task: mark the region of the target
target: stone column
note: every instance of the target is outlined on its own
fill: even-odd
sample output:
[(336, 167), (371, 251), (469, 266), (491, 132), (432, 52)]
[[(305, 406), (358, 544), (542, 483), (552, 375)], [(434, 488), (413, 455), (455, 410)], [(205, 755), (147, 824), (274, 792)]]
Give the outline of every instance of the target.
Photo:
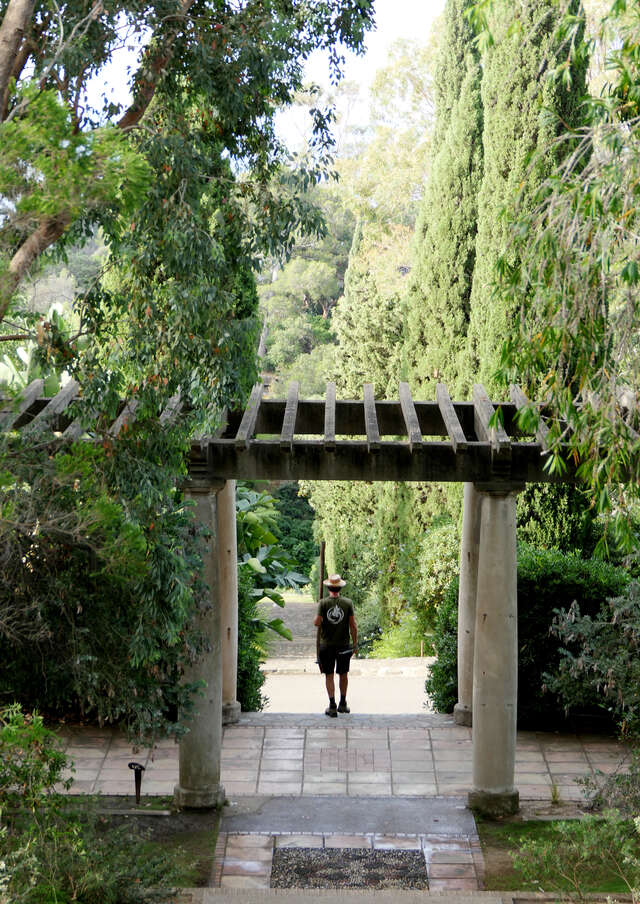
[(454, 707), (454, 720), (458, 725), (470, 726), (472, 721), (473, 670), (476, 608), (477, 576), (480, 533), (481, 497), (472, 483), (465, 483), (464, 488), (463, 519), (460, 558), (460, 577), (459, 582), (457, 652), (458, 658), (458, 701)]
[(517, 706), (517, 565), (516, 550), (516, 489), (510, 488), (497, 492), (482, 488), (480, 542), (477, 583), (474, 662), (473, 675), (473, 788), (468, 797), (469, 806), (489, 816), (512, 815), (519, 809), (519, 795), (514, 786)]
[(209, 639), (210, 649), (184, 674), (187, 682), (204, 681), (206, 686), (196, 695), (194, 715), (188, 726), (188, 733), (180, 740), (179, 763), (179, 782), (174, 791), (175, 802), (181, 808), (208, 809), (221, 806), (225, 798), (224, 789), (220, 783), (220, 771), (222, 736), (222, 681), (217, 541), (216, 492), (223, 487), (222, 481), (214, 486), (209, 482), (190, 481), (184, 489), (185, 496), (195, 502), (196, 518), (211, 532), (204, 559), (204, 578), (210, 589), (211, 606), (199, 613), (198, 624)]
[(241, 707), (237, 699), (238, 612), (237, 534), (236, 529), (236, 480), (227, 480), (222, 490), (218, 493), (217, 504), (218, 568), (219, 568), (218, 581), (221, 610), (222, 678), (222, 724), (230, 724), (238, 721), (240, 715)]

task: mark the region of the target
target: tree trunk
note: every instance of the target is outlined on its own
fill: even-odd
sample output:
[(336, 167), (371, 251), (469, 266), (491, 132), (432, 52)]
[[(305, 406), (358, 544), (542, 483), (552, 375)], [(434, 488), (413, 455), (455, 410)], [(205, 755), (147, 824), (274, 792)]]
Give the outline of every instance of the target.
[(28, 24), (33, 13), (34, 0), (10, 0), (0, 27), (0, 99), (4, 99), (13, 69), (15, 59), (23, 39)]

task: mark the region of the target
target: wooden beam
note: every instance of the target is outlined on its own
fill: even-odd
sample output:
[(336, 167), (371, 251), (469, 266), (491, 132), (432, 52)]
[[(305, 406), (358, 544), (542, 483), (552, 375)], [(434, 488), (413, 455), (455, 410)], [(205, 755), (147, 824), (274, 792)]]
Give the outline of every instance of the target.
[(66, 410), (79, 393), (80, 387), (76, 381), (71, 378), (65, 385), (47, 404), (25, 428), (30, 431), (33, 429), (43, 429), (48, 422)]
[(126, 402), (124, 407), (119, 415), (108, 430), (108, 433), (114, 438), (119, 435), (125, 424), (130, 425), (136, 420), (136, 410), (139, 405), (139, 401), (135, 399)]
[(501, 476), (509, 473), (511, 464), (511, 441), (499, 421), (495, 426), (490, 424), (494, 417), (495, 409), (482, 384), (474, 384), (473, 389), (474, 419), (474, 426), (478, 440), (490, 443), (491, 449), (492, 466), (495, 474)]
[(24, 390), (19, 401), (17, 399), (14, 403), (16, 407), (11, 406), (4, 409), (0, 416), (0, 425), (4, 431), (9, 431), (15, 423), (28, 409), (39, 396), (43, 389), (44, 383), (44, 379), (36, 379), (29, 384)]
[(507, 490), (514, 482), (572, 482), (575, 470), (569, 461), (567, 473), (550, 475), (543, 467), (544, 458), (537, 443), (513, 443), (510, 471), (503, 477), (495, 471), (490, 444), (469, 441), (465, 455), (455, 454), (449, 441), (424, 442), (411, 452), (406, 442), (382, 442), (377, 453), (369, 453), (367, 440), (338, 441), (334, 453), (326, 454), (323, 439), (295, 439), (293, 445), (293, 454), (283, 453), (277, 438), (273, 440), (257, 440), (245, 449), (236, 447), (234, 439), (209, 441), (208, 457), (197, 447), (202, 467), (210, 479), (285, 480), (415, 481), (470, 482), (486, 484), (498, 489), (503, 484)]
[(400, 403), (405, 425), (410, 450), (413, 451), (414, 444), (419, 446), (422, 442), (422, 436), (416, 411), (411, 394), (410, 388), (408, 382), (400, 382), (399, 387), (399, 393)]
[(252, 391), (239, 428), (235, 439), (236, 445), (240, 448), (247, 448), (254, 433), (264, 389), (264, 384), (256, 384)]
[[(510, 387), (510, 396), (512, 401), (518, 410), (529, 407), (531, 403), (520, 387), (518, 385), (512, 384)], [(548, 439), (549, 429), (540, 416), (536, 432), (536, 439), (545, 451), (548, 447)]]
[(454, 453), (463, 452), (467, 449), (467, 442), (466, 437), (455, 410), (446, 386), (439, 382), (436, 387), (436, 399), (448, 435), (453, 448)]
[(299, 391), (299, 383), (296, 380), (289, 385), (286, 406), (280, 438), (280, 447), (285, 451), (291, 452), (292, 450), (298, 405)]
[(330, 452), (335, 451), (336, 439), (336, 386), (335, 382), (328, 382), (326, 386), (326, 393), (324, 417), (324, 445), (325, 451)]
[(373, 384), (367, 383), (364, 386), (364, 415), (367, 440), (367, 448), (369, 452), (377, 452), (380, 448), (380, 438), (376, 411)]

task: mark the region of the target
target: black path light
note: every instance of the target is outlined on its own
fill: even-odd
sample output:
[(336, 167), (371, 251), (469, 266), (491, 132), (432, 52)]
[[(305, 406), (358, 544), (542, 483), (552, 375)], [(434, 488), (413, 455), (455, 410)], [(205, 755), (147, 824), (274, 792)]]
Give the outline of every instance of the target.
[(133, 761), (128, 763), (128, 768), (135, 771), (134, 772), (135, 790), (136, 804), (140, 804), (142, 771), (145, 771), (145, 767), (141, 764)]

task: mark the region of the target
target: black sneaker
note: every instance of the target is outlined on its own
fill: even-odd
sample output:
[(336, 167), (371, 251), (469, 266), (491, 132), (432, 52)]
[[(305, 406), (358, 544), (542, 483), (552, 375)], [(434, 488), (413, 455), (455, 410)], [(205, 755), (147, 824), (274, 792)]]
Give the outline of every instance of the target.
[(344, 702), (341, 701), (338, 706), (337, 708), (337, 712), (342, 713), (350, 713), (350, 709), (347, 704), (346, 701)]
[(337, 717), (337, 715), (338, 711), (334, 703), (333, 707), (331, 705), (325, 710), (325, 714), (330, 717)]

